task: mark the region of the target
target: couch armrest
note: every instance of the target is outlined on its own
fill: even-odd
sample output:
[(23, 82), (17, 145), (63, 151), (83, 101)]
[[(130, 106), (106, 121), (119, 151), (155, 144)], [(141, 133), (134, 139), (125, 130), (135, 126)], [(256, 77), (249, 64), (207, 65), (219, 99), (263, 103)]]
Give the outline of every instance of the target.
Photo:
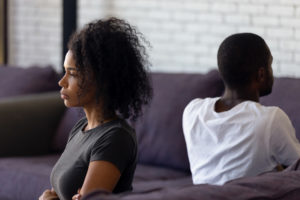
[(59, 92), (52, 92), (50, 93), (44, 93), (20, 96), (9, 98), (4, 98), (0, 100), (0, 156), (13, 156), (36, 155), (50, 153), (51, 140), (65, 109), (63, 102), (60, 98)]

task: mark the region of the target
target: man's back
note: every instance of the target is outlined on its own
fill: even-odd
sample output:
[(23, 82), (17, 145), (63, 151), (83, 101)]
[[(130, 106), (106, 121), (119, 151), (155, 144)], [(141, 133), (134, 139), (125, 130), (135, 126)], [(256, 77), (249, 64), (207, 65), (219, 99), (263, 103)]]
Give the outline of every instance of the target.
[(183, 115), (183, 126), (194, 184), (208, 183), (221, 185), (230, 180), (241, 177), (254, 176), (264, 172), (271, 171), (279, 164), (289, 165), (300, 157), (300, 145), (296, 138), (294, 129), (288, 117), (282, 110), (277, 107), (265, 107), (254, 101), (245, 101), (224, 112), (215, 112), (215, 104), (220, 98), (194, 99), (186, 108)]

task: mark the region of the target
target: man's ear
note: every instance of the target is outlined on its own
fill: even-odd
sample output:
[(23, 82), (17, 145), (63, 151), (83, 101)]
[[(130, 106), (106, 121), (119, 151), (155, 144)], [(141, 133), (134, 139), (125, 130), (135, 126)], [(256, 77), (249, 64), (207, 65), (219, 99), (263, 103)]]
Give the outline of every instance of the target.
[(266, 77), (266, 69), (262, 67), (260, 67), (257, 74), (257, 81), (260, 82), (264, 82)]

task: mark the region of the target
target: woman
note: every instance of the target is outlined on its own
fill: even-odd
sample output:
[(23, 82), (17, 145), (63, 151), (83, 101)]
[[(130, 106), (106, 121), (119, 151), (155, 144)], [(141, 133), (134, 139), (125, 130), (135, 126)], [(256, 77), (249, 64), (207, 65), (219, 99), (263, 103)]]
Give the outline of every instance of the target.
[(110, 192), (117, 193), (132, 190), (132, 181), (137, 159), (137, 144), (134, 130), (126, 123), (125, 119), (136, 119), (140, 113), (143, 104), (147, 104), (151, 100), (152, 92), (146, 70), (148, 64), (147, 55), (144, 47), (141, 43), (141, 39), (145, 42), (141, 34), (123, 20), (112, 18), (106, 20), (100, 20), (87, 24), (80, 32), (73, 34), (68, 45), (69, 50), (66, 55), (64, 63), (65, 74), (59, 82), (61, 88), (61, 97), (67, 107), (83, 107), (86, 116), (78, 122), (71, 131), (65, 150), (52, 170), (51, 178), (52, 189), (44, 191), (39, 200), (56, 199), (64, 200), (77, 199), (93, 190), (99, 189)]

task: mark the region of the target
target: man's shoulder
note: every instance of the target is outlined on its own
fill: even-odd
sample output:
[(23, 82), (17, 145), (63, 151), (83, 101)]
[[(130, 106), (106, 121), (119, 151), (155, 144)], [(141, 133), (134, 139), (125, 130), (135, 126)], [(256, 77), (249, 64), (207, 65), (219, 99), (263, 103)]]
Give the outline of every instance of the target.
[(276, 121), (285, 120), (289, 120), (289, 118), (287, 114), (285, 113), (286, 112), (279, 107), (277, 106), (267, 106), (260, 104), (258, 104), (258, 107), (262, 116), (264, 116), (262, 115), (268, 116), (269, 119), (272, 119)]
[(186, 109), (190, 109), (199, 108), (202, 106), (209, 105), (213, 103), (215, 103), (216, 99), (220, 97), (211, 98), (209, 97), (207, 98), (198, 98), (194, 99), (188, 103), (188, 106), (187, 104)]
[(203, 98), (205, 99), (199, 98), (193, 99), (193, 100), (189, 102), (189, 103), (185, 108), (183, 114), (183, 121), (190, 120), (196, 117), (199, 113), (203, 114), (209, 111), (210, 109), (213, 105), (217, 99), (217, 97), (215, 98)]
[(257, 102), (257, 106), (264, 112), (271, 112), (277, 114), (285, 114), (285, 113), (280, 107), (276, 106), (268, 106), (258, 103)]

